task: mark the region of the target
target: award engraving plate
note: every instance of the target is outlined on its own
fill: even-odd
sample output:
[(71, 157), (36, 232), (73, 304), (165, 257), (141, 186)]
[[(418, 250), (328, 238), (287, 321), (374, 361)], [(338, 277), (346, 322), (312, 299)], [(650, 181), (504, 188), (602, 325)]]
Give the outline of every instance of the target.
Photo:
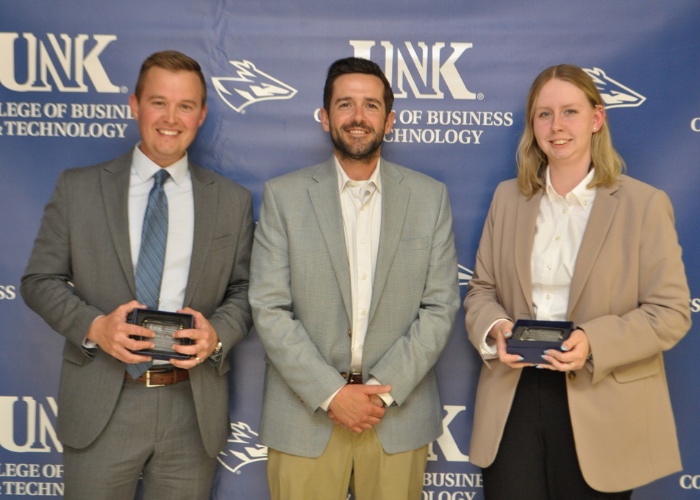
[(547, 328), (541, 327), (539, 328), (530, 327), (519, 330), (517, 339), (525, 341), (535, 341), (558, 342), (563, 342), (565, 333), (564, 330), (557, 328)]
[(179, 359), (189, 359), (192, 355), (181, 354), (172, 349), (173, 344), (190, 345), (194, 342), (188, 338), (174, 339), (173, 335), (177, 330), (193, 328), (194, 322), (193, 315), (145, 309), (135, 309), (129, 314), (127, 322), (147, 328), (155, 333), (155, 337), (131, 336), (138, 340), (151, 340), (156, 346), (152, 349), (134, 351), (135, 353), (148, 355), (155, 359), (167, 360), (172, 358)]
[(572, 322), (543, 321), (529, 320), (517, 320), (513, 327), (511, 338), (507, 339), (507, 352), (511, 354), (518, 354), (524, 358), (523, 361), (529, 363), (544, 363), (541, 357), (547, 349), (560, 349), (562, 344), (569, 336), (574, 327)]

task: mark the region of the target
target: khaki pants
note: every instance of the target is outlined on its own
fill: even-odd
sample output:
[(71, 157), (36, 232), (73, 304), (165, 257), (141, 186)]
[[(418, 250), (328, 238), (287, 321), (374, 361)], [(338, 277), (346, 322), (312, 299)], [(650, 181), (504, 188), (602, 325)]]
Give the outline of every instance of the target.
[(352, 488), (356, 500), (421, 500), (423, 477), (427, 462), (428, 446), (402, 453), (386, 454), (373, 428), (358, 435), (335, 424), (327, 447), (319, 458), (309, 458), (292, 455), (270, 449), (268, 453), (268, 480), (272, 500), (347, 500), (348, 488)]

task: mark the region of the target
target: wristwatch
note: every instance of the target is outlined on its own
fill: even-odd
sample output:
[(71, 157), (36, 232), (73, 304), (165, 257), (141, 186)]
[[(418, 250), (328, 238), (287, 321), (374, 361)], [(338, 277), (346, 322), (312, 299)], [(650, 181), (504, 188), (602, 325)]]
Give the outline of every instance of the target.
[(222, 343), (223, 342), (219, 341), (216, 346), (209, 358), (214, 364), (218, 364), (220, 360), (222, 353)]

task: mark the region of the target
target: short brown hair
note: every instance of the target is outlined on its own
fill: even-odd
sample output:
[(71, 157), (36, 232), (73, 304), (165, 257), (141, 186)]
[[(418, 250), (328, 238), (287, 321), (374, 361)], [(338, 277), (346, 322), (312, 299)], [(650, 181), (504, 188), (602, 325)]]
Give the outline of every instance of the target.
[(380, 67), (372, 61), (364, 58), (348, 57), (349, 58), (340, 59), (332, 63), (328, 70), (327, 77), (324, 87), (323, 98), (323, 104), (326, 111), (330, 113), (330, 107), (334, 83), (337, 78), (346, 74), (365, 74), (375, 76), (381, 80), (384, 87), (384, 93), (383, 95), (387, 118), (393, 109), (394, 95), (391, 86)]
[[(533, 196), (539, 189), (545, 186), (545, 171), (548, 164), (548, 159), (537, 143), (534, 133), (533, 125), (535, 104), (544, 85), (552, 79), (558, 79), (572, 84), (582, 90), (592, 107), (604, 106), (602, 98), (595, 84), (589, 75), (579, 67), (567, 64), (560, 64), (546, 69), (537, 76), (531, 87), (526, 101), (525, 118), (525, 128), (521, 137), (517, 151), (518, 173), (518, 184), (521, 192), (529, 198)], [(595, 169), (594, 178), (588, 187), (609, 186), (616, 180), (625, 167), (624, 161), (613, 147), (612, 141), (606, 116), (601, 128), (591, 138), (591, 154), (592, 164)]]
[(154, 67), (158, 67), (172, 72), (183, 71), (188, 71), (196, 73), (202, 85), (202, 105), (206, 104), (207, 90), (205, 79), (200, 65), (197, 61), (182, 53), (174, 50), (165, 50), (150, 55), (142, 64), (137, 81), (134, 93), (138, 101), (140, 100), (145, 82), (146, 75), (149, 70)]

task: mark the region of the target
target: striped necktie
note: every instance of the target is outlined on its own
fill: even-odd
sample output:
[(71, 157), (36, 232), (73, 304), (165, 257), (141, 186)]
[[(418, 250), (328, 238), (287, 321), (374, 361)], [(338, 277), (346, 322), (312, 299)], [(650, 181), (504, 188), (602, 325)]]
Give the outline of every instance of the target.
[[(159, 306), (160, 289), (162, 279), (168, 228), (168, 203), (166, 194), (163, 188), (163, 184), (170, 176), (166, 170), (162, 169), (154, 175), (154, 184), (149, 194), (148, 201), (143, 223), (141, 243), (135, 275), (136, 293), (137, 300), (151, 309), (157, 310)], [(134, 380), (151, 367), (152, 362), (144, 362), (135, 364), (127, 365), (127, 370)]]

